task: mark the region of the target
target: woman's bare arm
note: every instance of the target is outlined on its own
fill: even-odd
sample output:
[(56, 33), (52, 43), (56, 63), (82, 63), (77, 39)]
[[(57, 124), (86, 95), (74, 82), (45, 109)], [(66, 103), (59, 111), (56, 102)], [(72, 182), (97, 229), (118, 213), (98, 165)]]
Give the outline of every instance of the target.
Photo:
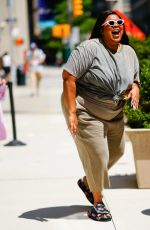
[(68, 128), (69, 128), (72, 135), (75, 136), (77, 132), (78, 120), (77, 121), (76, 110), (76, 77), (75, 77), (66, 71), (64, 70), (62, 75), (63, 79), (63, 94), (64, 102), (66, 110), (66, 112), (68, 123)]

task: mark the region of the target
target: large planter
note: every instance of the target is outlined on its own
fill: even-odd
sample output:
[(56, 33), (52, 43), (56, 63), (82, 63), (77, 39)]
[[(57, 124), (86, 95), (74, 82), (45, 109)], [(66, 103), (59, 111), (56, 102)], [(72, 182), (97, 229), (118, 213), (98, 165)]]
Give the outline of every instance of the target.
[(150, 129), (134, 129), (126, 128), (126, 133), (130, 140), (132, 144), (134, 156), (135, 165), (137, 182), (138, 188), (150, 188)]
[(138, 188), (150, 188), (150, 129), (134, 129), (126, 128), (126, 133), (130, 140), (132, 144), (133, 150), (134, 158), (136, 173), (137, 182)]

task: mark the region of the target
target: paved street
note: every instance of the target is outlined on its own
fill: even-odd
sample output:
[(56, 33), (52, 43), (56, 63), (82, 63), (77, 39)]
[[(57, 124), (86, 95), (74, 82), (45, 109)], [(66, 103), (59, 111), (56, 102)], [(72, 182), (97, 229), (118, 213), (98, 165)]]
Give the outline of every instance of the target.
[(0, 142), (0, 225), (2, 230), (14, 230), (18, 229), (23, 230), (71, 230), (85, 229), (90, 230), (102, 229), (109, 230), (130, 230), (134, 229), (139, 230), (150, 230), (150, 189), (137, 189), (132, 147), (131, 143), (127, 137), (126, 142), (125, 154), (115, 166), (110, 170), (111, 188), (104, 191), (105, 202), (111, 211), (113, 218), (111, 222), (105, 223), (93, 221), (87, 218), (86, 213), (90, 205), (76, 184), (77, 180), (83, 175), (83, 172), (76, 148), (66, 126), (64, 118), (61, 111), (60, 100), (62, 85), (61, 75), (62, 69), (53, 67), (45, 67), (44, 74), (41, 85), (40, 95), (35, 97), (30, 97), (30, 87), (28, 78), (26, 86), (13, 86), (16, 116), (17, 139), (25, 143), (25, 146), (18, 146), (8, 147), (3, 145), (9, 143), (13, 138), (9, 99), (8, 93), (3, 103), (4, 113), (8, 135), (6, 140)]

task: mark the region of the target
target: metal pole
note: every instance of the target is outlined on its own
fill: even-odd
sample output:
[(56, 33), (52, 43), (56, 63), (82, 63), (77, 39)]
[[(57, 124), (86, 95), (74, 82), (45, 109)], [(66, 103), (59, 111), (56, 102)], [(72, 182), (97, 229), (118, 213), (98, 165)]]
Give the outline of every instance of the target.
[(13, 16), (13, 0), (7, 0), (8, 13), (8, 17), (7, 21), (9, 26), (10, 46), (11, 65), (11, 69), (10, 73), (11, 73), (10, 79), (7, 84), (8, 84), (9, 93), (10, 99), (11, 115), (12, 119), (13, 139), (12, 141), (7, 144), (4, 145), (7, 146), (21, 146), (26, 144), (22, 142), (17, 140), (16, 124), (15, 117), (14, 96), (13, 98), (13, 82), (15, 82), (16, 78), (16, 70), (14, 62), (15, 56), (15, 48), (13, 42), (13, 36), (12, 36), (15, 20), (15, 18)]
[(16, 128), (15, 113), (14, 103), (13, 96), (13, 89), (12, 91), (13, 83), (10, 81), (7, 83), (9, 91), (10, 103), (11, 107), (12, 121), (13, 127), (12, 125), (13, 131), (13, 140), (15, 140), (16, 142), (17, 138)]

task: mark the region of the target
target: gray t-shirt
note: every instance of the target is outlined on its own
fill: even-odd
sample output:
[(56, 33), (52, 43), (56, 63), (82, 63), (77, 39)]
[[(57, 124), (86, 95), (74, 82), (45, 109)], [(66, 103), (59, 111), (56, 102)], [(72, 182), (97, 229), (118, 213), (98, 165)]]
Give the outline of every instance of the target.
[(99, 39), (91, 39), (83, 42), (77, 47), (73, 51), (64, 67), (65, 70), (70, 73), (77, 78), (76, 85), (77, 83), (77, 91), (88, 94), (89, 93), (94, 96), (95, 95), (101, 98), (112, 99), (117, 100), (120, 98), (122, 98), (126, 91), (130, 89), (133, 82), (140, 82), (139, 75), (139, 63), (135, 51), (130, 46), (126, 45), (121, 45), (119, 52), (113, 52), (106, 48), (103, 44)]

